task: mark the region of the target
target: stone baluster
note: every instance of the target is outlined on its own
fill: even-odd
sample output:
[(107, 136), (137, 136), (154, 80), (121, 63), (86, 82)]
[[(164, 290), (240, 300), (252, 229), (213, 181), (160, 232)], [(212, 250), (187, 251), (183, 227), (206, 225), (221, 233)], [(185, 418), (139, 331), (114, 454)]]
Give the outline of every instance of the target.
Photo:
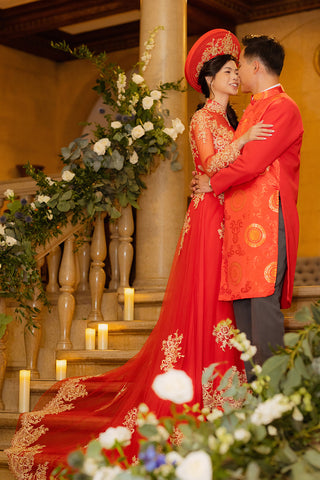
[(118, 220), (114, 221), (110, 221), (109, 226), (110, 236), (109, 251), (109, 255), (111, 267), (111, 278), (108, 290), (111, 292), (117, 291), (119, 284), (119, 262), (118, 258), (119, 236), (119, 229)]
[[(0, 410), (4, 410), (5, 408), (4, 403), (2, 399), (2, 392), (5, 375), (7, 363), (7, 345), (8, 333), (8, 329), (7, 327), (4, 334), (1, 338), (0, 341)], [(6, 301), (4, 297), (0, 297), (0, 313), (5, 314), (6, 312)]]
[(57, 350), (61, 350), (72, 349), (72, 344), (70, 338), (71, 327), (75, 306), (75, 299), (73, 295), (76, 278), (74, 247), (74, 237), (72, 234), (64, 243), (64, 249), (59, 273), (60, 293), (58, 301), (58, 312), (60, 328), (60, 338), (57, 344)]
[(51, 293), (59, 293), (58, 275), (60, 262), (61, 258), (61, 247), (57, 246), (52, 250), (50, 252), (46, 257), (47, 261), (48, 271), (48, 283), (46, 287), (46, 292)]
[(90, 241), (88, 237), (85, 237), (82, 242), (76, 253), (78, 261), (79, 271), (79, 283), (77, 287), (77, 293), (89, 293), (89, 281), (90, 255)]
[(106, 275), (104, 269), (104, 263), (107, 253), (106, 237), (105, 234), (104, 219), (107, 213), (101, 213), (96, 216), (94, 231), (91, 244), (91, 266), (89, 276), (89, 281), (92, 305), (91, 310), (87, 320), (97, 322), (104, 321), (101, 311), (101, 305), (103, 292), (105, 287)]
[(122, 214), (118, 221), (119, 229), (119, 240), (118, 257), (119, 261), (120, 281), (118, 291), (123, 292), (124, 287), (129, 287), (129, 280), (133, 257), (132, 235), (134, 231), (134, 225), (131, 205), (126, 206), (128, 207), (122, 209)]
[[(40, 377), (39, 372), (37, 366), (40, 344), (42, 328), (42, 310), (43, 306), (42, 302), (38, 299), (39, 293), (38, 287), (35, 290), (33, 299), (31, 303), (32, 308), (37, 309), (39, 312), (32, 318), (33, 325), (26, 326), (24, 330), (24, 339), (26, 358), (26, 369), (30, 370), (31, 379), (37, 379)], [(39, 273), (44, 262), (43, 258), (37, 262), (37, 266)]]

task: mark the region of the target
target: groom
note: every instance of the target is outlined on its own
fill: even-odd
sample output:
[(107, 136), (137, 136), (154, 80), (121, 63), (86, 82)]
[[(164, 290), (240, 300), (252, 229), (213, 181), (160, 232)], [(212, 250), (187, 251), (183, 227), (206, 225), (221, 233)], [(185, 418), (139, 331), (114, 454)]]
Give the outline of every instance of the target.
[[(247, 143), (234, 163), (223, 169), (210, 178), (205, 175), (196, 175), (192, 181), (194, 193), (213, 192), (216, 196), (224, 192), (225, 205), (225, 228), (219, 300), (233, 301), (237, 326), (257, 348), (255, 362), (261, 365), (272, 353), (272, 349), (283, 345), (284, 323), (280, 308), (288, 308), (291, 303), (298, 244), (299, 224), (296, 202), (298, 192), (300, 153), (303, 131), (301, 116), (297, 105), (284, 91), (279, 81), (284, 59), (284, 48), (272, 38), (263, 36), (246, 36), (243, 40), (244, 48), (240, 54), (239, 71), (242, 92), (254, 94), (235, 132), (236, 139), (258, 121), (273, 125), (274, 133), (262, 143), (257, 141)], [(250, 366), (246, 365), (248, 380), (252, 379)]]

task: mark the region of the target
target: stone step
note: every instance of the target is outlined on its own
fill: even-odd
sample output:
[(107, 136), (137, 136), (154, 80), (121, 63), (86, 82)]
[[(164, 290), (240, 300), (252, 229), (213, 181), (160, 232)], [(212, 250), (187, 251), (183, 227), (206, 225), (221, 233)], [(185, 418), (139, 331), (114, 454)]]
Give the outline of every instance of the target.
[[(109, 321), (104, 323), (108, 323), (108, 347), (112, 350), (128, 350), (132, 349), (136, 350), (141, 348), (154, 328), (156, 321), (144, 320), (134, 320), (132, 321)], [(88, 322), (88, 327), (97, 329), (97, 322)]]
[(107, 372), (124, 364), (140, 351), (138, 350), (58, 350), (56, 356), (57, 359), (63, 359), (67, 360), (67, 376), (70, 377), (74, 376), (97, 375)]
[[(11, 439), (15, 431), (17, 423), (19, 416), (19, 412), (0, 412), (0, 450), (7, 448), (10, 444)], [(1, 480), (3, 478), (0, 476)]]
[(15, 478), (13, 474), (9, 471), (8, 465), (7, 458), (3, 451), (0, 450), (0, 479), (3, 480), (15, 480)]

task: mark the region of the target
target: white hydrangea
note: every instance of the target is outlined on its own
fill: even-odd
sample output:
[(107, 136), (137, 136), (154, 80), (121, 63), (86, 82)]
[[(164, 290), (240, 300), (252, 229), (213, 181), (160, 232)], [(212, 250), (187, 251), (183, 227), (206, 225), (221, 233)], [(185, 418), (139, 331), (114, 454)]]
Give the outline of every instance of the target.
[(273, 420), (282, 416), (282, 414), (293, 409), (294, 405), (287, 397), (282, 394), (276, 394), (275, 396), (259, 404), (251, 416), (251, 422), (256, 425), (266, 425), (270, 424)]
[(176, 475), (178, 479), (183, 480), (212, 480), (212, 468), (211, 459), (209, 455), (205, 452), (200, 450), (189, 453), (183, 460), (176, 470)]
[(119, 474), (123, 472), (123, 470), (117, 465), (113, 466), (107, 467), (101, 467), (95, 474), (93, 478), (93, 480), (114, 480)]
[(126, 446), (130, 444), (131, 437), (132, 435), (130, 431), (125, 427), (120, 426), (115, 428), (113, 427), (108, 428), (107, 430), (99, 435), (99, 440), (103, 448), (109, 449), (113, 448), (116, 442), (120, 443), (121, 445)]
[(177, 404), (181, 404), (192, 401), (193, 395), (193, 386), (191, 378), (182, 370), (169, 369), (166, 373), (158, 375), (154, 380), (152, 387), (156, 394), (162, 399), (169, 400)]
[(93, 459), (93, 458), (90, 457), (86, 458), (83, 464), (83, 472), (88, 475), (91, 476), (92, 476), (97, 472), (98, 468), (97, 462)]
[(170, 465), (174, 465), (177, 466), (181, 464), (183, 460), (183, 458), (178, 452), (174, 451), (169, 451), (171, 452), (167, 453), (165, 459), (166, 459), (166, 463)]

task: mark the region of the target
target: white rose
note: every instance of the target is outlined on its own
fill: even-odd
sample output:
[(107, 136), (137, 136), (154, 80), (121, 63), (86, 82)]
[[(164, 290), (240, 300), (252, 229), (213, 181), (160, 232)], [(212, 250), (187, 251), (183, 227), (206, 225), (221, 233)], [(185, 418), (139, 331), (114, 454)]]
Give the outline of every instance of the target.
[(161, 99), (162, 94), (161, 91), (156, 90), (152, 90), (150, 93), (150, 95), (153, 99), (157, 101)]
[(62, 179), (65, 181), (69, 182), (70, 181), (74, 178), (75, 174), (76, 173), (71, 172), (70, 170), (67, 170), (63, 171), (62, 175)]
[(94, 152), (98, 154), (96, 155), (104, 155), (106, 151), (106, 149), (110, 147), (111, 145), (111, 143), (109, 139), (107, 138), (102, 138), (95, 143), (93, 147)]
[(148, 121), (144, 123), (143, 126), (144, 130), (146, 131), (150, 131), (154, 129), (153, 123), (149, 121)]
[(132, 155), (129, 158), (130, 163), (132, 164), (136, 164), (138, 161), (138, 156), (135, 150)]
[(154, 101), (152, 97), (148, 96), (144, 97), (142, 101), (142, 105), (145, 111), (146, 110), (147, 110), (151, 108), (153, 104)]
[(14, 191), (12, 189), (8, 189), (4, 192), (4, 196), (7, 198), (11, 198), (14, 197)]
[(132, 138), (135, 140), (142, 137), (145, 133), (145, 131), (141, 125), (138, 125), (132, 129), (131, 134)]
[(137, 84), (140, 84), (144, 82), (144, 78), (140, 75), (135, 73), (132, 76), (132, 81)]
[(117, 129), (122, 127), (122, 123), (119, 121), (113, 121), (112, 123), (111, 121), (111, 126), (113, 129)]
[(8, 236), (5, 237), (5, 242), (8, 246), (12, 246), (16, 244), (17, 244), (17, 240), (14, 237)]
[(244, 443), (246, 443), (250, 440), (251, 436), (251, 433), (247, 430), (243, 428), (238, 428), (240, 429), (236, 429), (234, 433), (234, 437), (235, 439)]
[(181, 370), (170, 369), (164, 374), (156, 376), (153, 382), (152, 387), (156, 394), (161, 398), (165, 400), (169, 400), (177, 404), (189, 402), (193, 399), (193, 386), (191, 378), (183, 371)]
[(183, 124), (179, 118), (175, 118), (177, 119), (172, 120), (172, 126), (176, 131), (177, 133), (182, 134), (184, 132), (185, 128)]
[(179, 479), (184, 480), (212, 480), (212, 466), (210, 456), (206, 452), (202, 451), (196, 451), (188, 454), (177, 468), (176, 471), (176, 475)]
[(42, 203), (48, 203), (48, 202), (50, 199), (50, 197), (46, 195), (38, 195), (36, 199), (37, 202)]
[(103, 448), (110, 449), (114, 447), (116, 441), (120, 443), (121, 445), (126, 446), (130, 444), (131, 436), (131, 432), (125, 427), (120, 426), (115, 428), (111, 427), (104, 432), (99, 435), (99, 440)]
[(165, 128), (163, 129), (164, 133), (165, 133), (170, 136), (173, 140), (176, 140), (178, 134), (176, 130), (173, 128)]
[(93, 480), (113, 480), (118, 475), (123, 472), (122, 471), (122, 470), (118, 465), (111, 467), (101, 467), (95, 474), (93, 478)]

